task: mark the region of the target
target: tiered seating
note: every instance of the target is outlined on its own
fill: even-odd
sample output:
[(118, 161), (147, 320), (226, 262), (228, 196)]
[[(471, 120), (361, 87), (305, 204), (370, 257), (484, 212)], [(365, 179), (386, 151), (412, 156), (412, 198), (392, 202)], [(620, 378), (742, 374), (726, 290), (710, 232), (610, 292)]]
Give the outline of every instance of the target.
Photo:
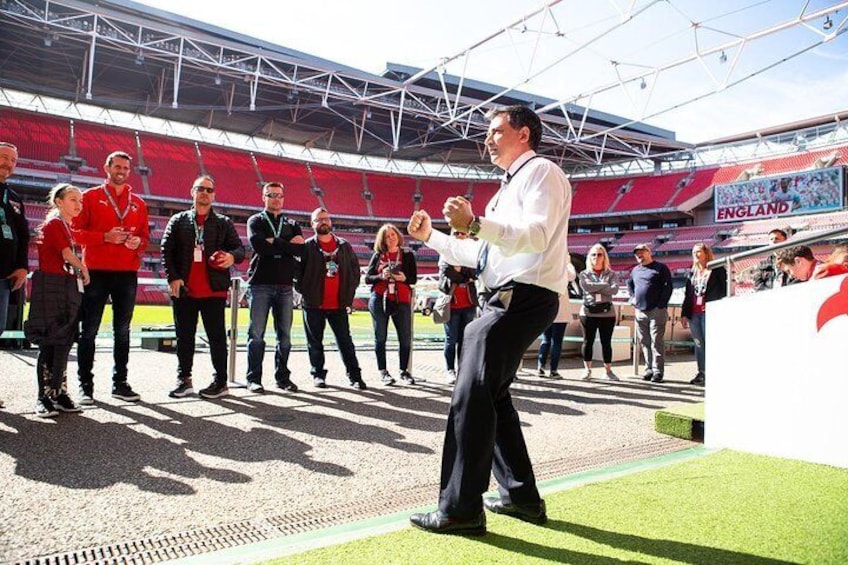
[(363, 187), (362, 173), (358, 171), (351, 171), (313, 165), (312, 170), (314, 182), (323, 192), (324, 203), (333, 215), (342, 215), (362, 217), (368, 217), (367, 205), (362, 195)]
[(371, 203), (373, 215), (380, 218), (407, 218), (414, 209), (414, 197), (416, 190), (416, 183), (415, 178), (392, 175), (385, 175), (371, 173), (367, 174), (368, 187), (373, 196)]
[(285, 210), (311, 213), (320, 203), (312, 192), (311, 184), (306, 164), (292, 161), (285, 161), (268, 157), (257, 155), (256, 160), (264, 182), (281, 182), (284, 186), (285, 198), (284, 205)]
[[(124, 151), (136, 159), (134, 164), (138, 164), (137, 155), (137, 146), (135, 133), (129, 130), (76, 121), (74, 121), (74, 139), (77, 156), (85, 160), (86, 166), (97, 171), (101, 171), (107, 156), (114, 151)], [(131, 178), (128, 182), (134, 185), (141, 185), (139, 180)]]
[(253, 206), (262, 205), (262, 198), (260, 188), (257, 184), (259, 180), (249, 154), (244, 152), (206, 145), (200, 145), (200, 152), (205, 171), (215, 179), (216, 195), (216, 201), (220, 202)]
[(616, 241), (612, 252), (623, 253), (632, 253), (632, 248), (641, 243), (648, 243), (654, 249), (656, 245), (655, 241), (658, 236), (670, 234), (668, 229), (655, 229), (651, 230), (627, 231)]
[(672, 239), (657, 247), (656, 251), (670, 252), (677, 251), (690, 251), (693, 246), (697, 243), (705, 243), (712, 248), (716, 237), (717, 226), (713, 225), (701, 226), (679, 228), (671, 231)]
[(568, 233), (568, 248), (570, 253), (579, 253), (583, 254), (587, 253), (590, 248), (597, 243), (601, 242), (601, 239), (614, 238), (613, 234), (600, 232), (602, 233), (592, 233), (586, 234)]
[(474, 182), (471, 186), (474, 199), (473, 199), (475, 210), (481, 210), (491, 199), (500, 187), (500, 182)]
[(638, 177), (634, 180), (629, 192), (624, 194), (612, 211), (616, 212), (639, 210), (651, 210), (664, 208), (670, 197), (677, 188), (679, 182), (688, 176), (687, 172), (673, 173), (656, 176)]
[(0, 112), (0, 129), (3, 139), (13, 143), (18, 147), (19, 159), (19, 165), (51, 171), (67, 171), (60, 163), (60, 158), (68, 153), (70, 135), (69, 122), (65, 119), (7, 109), (3, 108)]
[[(469, 191), (469, 183), (465, 181), (443, 180), (422, 178), (420, 181), (420, 191), (422, 195), (422, 199), (420, 207), (436, 217), (441, 217), (441, 211), (444, 203), (448, 198), (458, 196), (465, 196)], [(479, 207), (484, 206), (488, 199), (475, 190), (473, 203), (475, 210)], [(486, 193), (486, 189), (482, 187), (482, 182), (475, 185), (475, 187), (481, 187), (482, 191)]]
[(674, 198), (669, 204), (670, 207), (676, 207), (697, 195), (701, 194), (705, 190), (713, 186), (715, 177), (720, 168), (709, 168), (696, 171), (691, 180)]
[(574, 188), (571, 215), (595, 215), (607, 212), (619, 193), (619, 189), (626, 183), (628, 179), (615, 178), (617, 179), (571, 181)]
[(140, 134), (141, 145), (146, 164), (150, 169), (149, 185), (152, 193), (156, 195), (184, 199), (190, 198), (191, 183), (200, 173), (200, 168), (194, 143), (192, 142), (146, 134)]

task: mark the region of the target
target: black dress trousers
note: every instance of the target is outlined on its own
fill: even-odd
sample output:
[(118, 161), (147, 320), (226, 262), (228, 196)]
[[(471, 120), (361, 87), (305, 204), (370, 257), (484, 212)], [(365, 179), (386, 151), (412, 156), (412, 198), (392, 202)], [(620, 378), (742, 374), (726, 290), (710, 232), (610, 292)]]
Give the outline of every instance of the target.
[(490, 471), (494, 473), (504, 503), (537, 504), (540, 499), (517, 412), (513, 406), (509, 389), (527, 348), (555, 319), (559, 305), (558, 295), (553, 291), (533, 285), (518, 283), (510, 292), (494, 294), (486, 303), (481, 316), (465, 328), (463, 350), (451, 403), (444, 445), (441, 476), (440, 509), (452, 517), (463, 518), (475, 516), (482, 511), (482, 495), (488, 488)]

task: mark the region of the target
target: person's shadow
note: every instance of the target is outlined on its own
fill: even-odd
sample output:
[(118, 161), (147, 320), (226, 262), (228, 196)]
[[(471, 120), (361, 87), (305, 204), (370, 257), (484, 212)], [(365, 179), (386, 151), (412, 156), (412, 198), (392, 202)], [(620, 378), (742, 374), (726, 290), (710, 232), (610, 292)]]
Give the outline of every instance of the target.
[(164, 474), (191, 479), (205, 477), (219, 482), (244, 483), (252, 479), (247, 475), (231, 470), (208, 467), (200, 463), (186, 453), (186, 448), (166, 438), (156, 438), (128, 424), (111, 422), (102, 423), (82, 415), (66, 415), (58, 422), (39, 421), (6, 412), (0, 412), (0, 422), (15, 431), (10, 432), (0, 429), (0, 450), (15, 458), (15, 474), (34, 480), (74, 489), (99, 489), (121, 483), (134, 484), (141, 490), (167, 495), (185, 495), (194, 493), (195, 489), (189, 484), (170, 477), (153, 475), (148, 469)]
[[(580, 524), (558, 520), (549, 520), (544, 528), (579, 537), (610, 548), (632, 552), (678, 563), (721, 565), (785, 565), (792, 562), (725, 549), (659, 538), (652, 538), (606, 530)], [(645, 562), (608, 557), (562, 548), (545, 546), (525, 540), (490, 533), (479, 539), (480, 542), (514, 553), (518, 556), (530, 556), (562, 563), (577, 563), (589, 565), (604, 565)]]

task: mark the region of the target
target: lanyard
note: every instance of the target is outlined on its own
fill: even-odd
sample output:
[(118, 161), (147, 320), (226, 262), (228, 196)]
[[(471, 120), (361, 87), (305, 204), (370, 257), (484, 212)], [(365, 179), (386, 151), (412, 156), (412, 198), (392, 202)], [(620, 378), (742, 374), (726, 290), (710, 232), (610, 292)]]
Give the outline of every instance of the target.
[(500, 187), (494, 197), (489, 209), (493, 212), (496, 208), (501, 195), (504, 190), (510, 182), (520, 171), (526, 165), (535, 158), (540, 157), (539, 155), (534, 155), (521, 164), (513, 173), (506, 172), (502, 179)]
[(282, 230), (283, 224), (283, 220), (281, 216), (279, 218), (279, 222), (275, 229), (275, 227), (270, 217), (267, 212), (268, 211), (263, 211), (262, 213), (267, 222), (270, 227), (275, 238), (279, 238)]
[(4, 191), (3, 201), (3, 205), (0, 209), (0, 224), (4, 225), (7, 223), (5, 209), (8, 205), (9, 197), (9, 191), (7, 186)]
[(711, 269), (705, 269), (703, 270), (693, 271), (692, 276), (692, 284), (696, 295), (704, 295), (706, 290), (707, 283), (711, 273)]
[(123, 221), (129, 213), (131, 206), (131, 194), (127, 193), (127, 202), (126, 207), (122, 213), (119, 209), (116, 201), (111, 194), (108, 188), (108, 185), (104, 185), (104, 190), (111, 206), (115, 213), (122, 226), (123, 226)]
[[(198, 246), (202, 245), (204, 239), (205, 221), (203, 226), (199, 225), (197, 221), (197, 215), (196, 211), (192, 211), (191, 217), (194, 230), (195, 234), (195, 245)], [(206, 219), (208, 220), (208, 215)]]
[(71, 229), (68, 223), (65, 218), (60, 215), (59, 217), (63, 225), (68, 236), (68, 237), (73, 255), (77, 255), (76, 245), (74, 237)]

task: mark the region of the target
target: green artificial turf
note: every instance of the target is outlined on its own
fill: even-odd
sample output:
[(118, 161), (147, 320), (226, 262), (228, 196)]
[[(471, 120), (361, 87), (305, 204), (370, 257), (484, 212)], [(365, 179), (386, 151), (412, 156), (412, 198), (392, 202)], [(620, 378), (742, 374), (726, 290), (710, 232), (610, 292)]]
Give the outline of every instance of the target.
[(683, 439), (701, 441), (703, 437), (704, 411), (704, 402), (694, 404), (677, 404), (655, 413), (655, 428), (657, 432)]
[(723, 451), (696, 459), (547, 495), (549, 523), (542, 528), (500, 516), (488, 514), (489, 534), (480, 538), (432, 535), (412, 528), (281, 558), (270, 563), (315, 564), (495, 564), (570, 563), (596, 565), (631, 563), (745, 564), (750, 565), (785, 563), (848, 564), (848, 470), (813, 464), (728, 451)]

